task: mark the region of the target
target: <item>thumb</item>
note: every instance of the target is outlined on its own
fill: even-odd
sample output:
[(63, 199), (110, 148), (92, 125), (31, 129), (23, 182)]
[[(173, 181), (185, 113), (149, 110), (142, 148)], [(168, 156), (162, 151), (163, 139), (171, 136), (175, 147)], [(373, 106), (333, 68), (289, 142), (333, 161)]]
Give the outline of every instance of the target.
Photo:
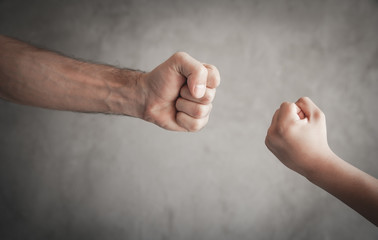
[(279, 114), (278, 118), (280, 122), (283, 122), (295, 120), (299, 120), (298, 112), (297, 110), (297, 106), (293, 103), (287, 102), (283, 102), (280, 107)]
[(187, 84), (190, 92), (192, 96), (196, 98), (200, 98), (204, 96), (206, 89), (206, 84), (207, 80), (208, 72), (207, 68), (201, 63), (189, 55), (190, 54), (180, 52), (175, 54), (180, 73), (187, 78)]
[(201, 64), (201, 66), (195, 69), (194, 70), (187, 78), (187, 82), (190, 92), (194, 98), (202, 98), (204, 95), (206, 91), (206, 85), (208, 72), (206, 68)]
[(304, 113), (303, 112), (298, 106), (299, 105), (295, 104), (297, 114), (299, 118), (300, 119), (304, 119), (305, 117)]
[(318, 110), (318, 108), (313, 102), (310, 98), (306, 97), (302, 97), (295, 103), (304, 115), (304, 117), (309, 118), (307, 119), (311, 120), (309, 119), (313, 117), (314, 112)]

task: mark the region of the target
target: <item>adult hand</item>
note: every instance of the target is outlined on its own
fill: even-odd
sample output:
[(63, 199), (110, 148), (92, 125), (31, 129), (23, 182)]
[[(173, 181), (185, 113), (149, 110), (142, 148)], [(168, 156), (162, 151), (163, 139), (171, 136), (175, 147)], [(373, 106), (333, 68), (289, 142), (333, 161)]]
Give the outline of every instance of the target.
[(216, 88), (220, 83), (220, 77), (219, 72), (215, 66), (201, 63), (186, 53), (180, 52), (175, 54), (152, 71), (141, 76), (142, 83), (145, 89), (145, 110), (143, 118), (148, 121), (154, 123), (163, 128), (176, 131), (197, 131), (203, 128), (207, 124), (212, 106), (212, 102), (215, 96)]
[(121, 69), (107, 65), (89, 63), (66, 57), (53, 52), (40, 49), (20, 41), (0, 35), (0, 73), (0, 98), (22, 104), (60, 110), (119, 114), (141, 118), (156, 124), (166, 129), (178, 131), (198, 131), (207, 124), (215, 93), (215, 89), (220, 83), (219, 71), (213, 66), (201, 63), (185, 53), (177, 53), (152, 71), (148, 73), (126, 69)]
[(307, 97), (301, 97), (295, 104), (287, 102), (282, 103), (279, 109), (274, 114), (270, 128), (268, 130), (265, 142), (270, 151), (284, 164), (291, 169), (305, 176), (318, 169), (322, 161), (326, 161), (334, 155), (328, 145), (327, 138), (325, 117), (322, 111)]

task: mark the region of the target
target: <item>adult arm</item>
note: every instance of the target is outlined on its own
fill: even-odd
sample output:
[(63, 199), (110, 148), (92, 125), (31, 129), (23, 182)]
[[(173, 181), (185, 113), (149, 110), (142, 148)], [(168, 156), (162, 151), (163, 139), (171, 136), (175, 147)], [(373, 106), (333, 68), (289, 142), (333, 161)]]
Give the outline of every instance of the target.
[(150, 72), (146, 73), (76, 60), (53, 52), (40, 49), (20, 41), (0, 35), (0, 98), (17, 103), (59, 110), (120, 114), (140, 118), (153, 123), (168, 130), (181, 131), (197, 131), (206, 125), (215, 94), (215, 89), (220, 83), (219, 71), (213, 66), (201, 63), (185, 53), (176, 53), (166, 61)]
[(295, 104), (286, 102), (281, 105), (274, 115), (265, 142), (267, 146), (283, 164), (307, 178), (311, 182), (322, 188), (339, 199), (359, 213), (378, 227), (378, 180), (341, 159), (330, 149), (327, 140), (325, 116), (319, 108), (308, 98), (304, 97), (299, 99)]

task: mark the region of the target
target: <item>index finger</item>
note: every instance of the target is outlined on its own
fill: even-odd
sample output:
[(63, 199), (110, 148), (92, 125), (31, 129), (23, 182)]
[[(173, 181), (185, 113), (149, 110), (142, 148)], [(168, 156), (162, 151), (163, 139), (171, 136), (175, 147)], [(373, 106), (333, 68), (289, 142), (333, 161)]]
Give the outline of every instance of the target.
[(310, 121), (314, 118), (316, 119), (321, 114), (321, 110), (319, 108), (310, 98), (306, 97), (301, 97), (296, 103), (296, 104), (301, 110), (304, 114), (304, 116), (308, 118), (309, 122)]
[(220, 74), (218, 69), (214, 66), (209, 64), (203, 63), (203, 67), (204, 65), (206, 67), (208, 71), (207, 83), (207, 88), (213, 88), (211, 89), (217, 88), (220, 84)]
[(278, 120), (279, 122), (283, 122), (295, 120), (299, 120), (298, 112), (297, 109), (298, 107), (293, 103), (287, 102), (283, 102), (280, 107), (279, 115), (278, 116)]

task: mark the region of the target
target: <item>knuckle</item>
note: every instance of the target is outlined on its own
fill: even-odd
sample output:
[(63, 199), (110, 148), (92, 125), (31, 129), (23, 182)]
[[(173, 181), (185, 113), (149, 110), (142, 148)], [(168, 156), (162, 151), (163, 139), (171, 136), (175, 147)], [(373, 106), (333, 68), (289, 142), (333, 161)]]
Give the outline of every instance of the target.
[(213, 65), (208, 64), (204, 64), (204, 65), (208, 71), (208, 76), (212, 77), (211, 78), (210, 80), (211, 84), (211, 87), (214, 88), (218, 87), (220, 84), (220, 74), (218, 69)]
[(310, 100), (309, 97), (305, 96), (302, 97), (297, 101), (300, 102), (304, 103), (309, 101)]
[(219, 75), (220, 73), (217, 67), (213, 65), (210, 65), (213, 70)]
[(207, 118), (205, 121), (201, 120), (197, 120), (199, 119), (192, 121), (192, 122), (189, 128), (189, 131), (194, 132), (196, 132), (202, 129), (207, 123)]
[(207, 117), (210, 113), (212, 109), (213, 105), (212, 104), (208, 104), (207, 107), (208, 111), (207, 109), (207, 115), (206, 115)]
[(274, 131), (271, 131), (271, 129), (269, 129), (266, 137), (265, 138), (265, 144), (268, 149), (272, 151), (277, 144), (279, 137), (277, 137)]
[(220, 74), (219, 70), (215, 67), (216, 66), (211, 65), (213, 70), (215, 73), (215, 84), (216, 86), (214, 87), (218, 87), (219, 86), (221, 81)]
[(199, 63), (193, 62), (192, 69), (192, 74), (193, 74), (199, 78), (196, 78), (196, 81), (205, 82), (208, 75), (208, 71), (206, 67)]
[(268, 135), (265, 137), (265, 141), (264, 142), (267, 147), (269, 146), (269, 142)]
[(216, 87), (218, 87), (219, 86), (221, 82), (221, 79), (218, 73), (218, 77), (216, 79)]
[(202, 65), (203, 64), (199, 64), (195, 66), (195, 71), (196, 71), (198, 72), (200, 76), (205, 76), (209, 73), (208, 72), (207, 68)]
[(319, 116), (321, 119), (325, 119), (325, 115), (323, 111), (319, 110)]
[(285, 138), (292, 135), (294, 130), (290, 124), (284, 124), (286, 125), (281, 125), (276, 127), (275, 133), (276, 133), (275, 135), (281, 138)]
[(286, 101), (284, 102), (280, 105), (280, 108), (283, 108), (289, 106), (290, 104), (290, 103)]
[(201, 127), (200, 124), (194, 124), (190, 129), (191, 132), (197, 132), (202, 129), (202, 125)]
[(208, 107), (207, 105), (197, 104), (194, 107), (193, 113), (193, 117), (197, 118), (201, 118), (205, 117), (208, 113)]
[(219, 71), (217, 67), (213, 65), (209, 64), (206, 64), (206, 67), (212, 71), (216, 74), (219, 75)]
[(173, 54), (172, 57), (173, 59), (179, 62), (181, 62), (185, 59), (187, 58), (188, 54), (185, 52), (177, 52)]
[(284, 136), (286, 134), (286, 130), (288, 130), (282, 126), (278, 126), (276, 130), (276, 131), (279, 136)]
[(325, 122), (326, 119), (326, 117), (323, 111), (322, 114), (322, 118)]
[(275, 135), (276, 129), (276, 127), (272, 125), (268, 128), (267, 132), (267, 136), (265, 137), (270, 138), (274, 135)]
[(179, 51), (173, 54), (175, 55), (172, 56), (179, 58), (188, 56), (187, 55), (187, 53), (182, 51)]
[(314, 112), (314, 118), (321, 120), (323, 120), (324, 119), (325, 121), (325, 115), (319, 108), (318, 110)]
[(214, 91), (208, 91), (210, 90), (206, 91), (206, 92), (204, 96), (201, 100), (202, 103), (206, 104), (210, 104), (213, 100), (215, 96), (215, 88)]
[(265, 145), (269, 148), (270, 148), (272, 144), (270, 135), (268, 134), (265, 139)]

